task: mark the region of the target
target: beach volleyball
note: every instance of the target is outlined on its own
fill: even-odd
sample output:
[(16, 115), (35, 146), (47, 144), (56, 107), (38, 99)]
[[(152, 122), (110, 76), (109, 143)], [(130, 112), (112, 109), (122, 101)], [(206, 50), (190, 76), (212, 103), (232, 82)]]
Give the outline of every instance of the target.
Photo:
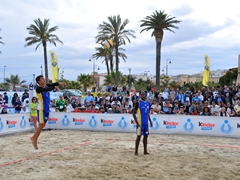
[(106, 48), (108, 49), (113, 47), (113, 43), (112, 40), (108, 39), (109, 40), (105, 40), (103, 44), (105, 47)]

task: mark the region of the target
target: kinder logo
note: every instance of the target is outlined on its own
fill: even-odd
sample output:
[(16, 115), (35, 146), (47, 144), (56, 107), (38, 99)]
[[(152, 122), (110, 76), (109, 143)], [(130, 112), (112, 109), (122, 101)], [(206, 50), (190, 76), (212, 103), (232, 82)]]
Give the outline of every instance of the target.
[(177, 127), (179, 123), (178, 122), (170, 121), (172, 122), (168, 121), (165, 121), (164, 119), (163, 124), (164, 125), (166, 126), (166, 129), (173, 129), (177, 128)]
[(48, 123), (49, 124), (56, 124), (56, 123), (58, 120), (58, 118), (49, 118)]
[(155, 117), (152, 119), (152, 124), (153, 126), (150, 128), (155, 131), (159, 129), (159, 124), (156, 118)]
[(30, 118), (29, 117), (29, 122), (31, 127), (34, 126), (34, 121)]
[(85, 119), (77, 118), (73, 118), (73, 121), (75, 125), (83, 125), (85, 123)]
[(23, 115), (22, 117), (22, 120), (20, 122), (20, 127), (23, 129), (25, 129), (26, 125), (27, 124), (25, 119)]
[(215, 126), (215, 124), (209, 123), (199, 122), (199, 127), (201, 127), (201, 130), (205, 131), (208, 130), (213, 130), (213, 129)]
[(17, 122), (16, 120), (6, 120), (6, 124), (8, 127), (9, 128), (14, 128), (16, 126)]
[(194, 126), (192, 122), (191, 123), (191, 119), (187, 119), (187, 122), (185, 122), (183, 127), (186, 132), (192, 132), (194, 130)]
[(68, 115), (64, 115), (64, 118), (62, 120), (62, 125), (66, 127), (69, 126), (70, 122), (70, 121), (67, 116)]
[(220, 129), (222, 133), (226, 134), (230, 134), (231, 133), (233, 128), (232, 127), (229, 123), (227, 119), (226, 121), (225, 119), (224, 124), (221, 125)]
[(97, 122), (94, 116), (93, 115), (89, 122), (89, 126), (92, 128), (96, 128), (97, 124)]
[(118, 124), (118, 127), (121, 129), (126, 129), (127, 127), (127, 123), (124, 117), (121, 117), (121, 119)]
[(114, 120), (111, 120), (101, 119), (101, 124), (102, 122), (103, 126), (112, 126), (112, 125), (114, 122)]

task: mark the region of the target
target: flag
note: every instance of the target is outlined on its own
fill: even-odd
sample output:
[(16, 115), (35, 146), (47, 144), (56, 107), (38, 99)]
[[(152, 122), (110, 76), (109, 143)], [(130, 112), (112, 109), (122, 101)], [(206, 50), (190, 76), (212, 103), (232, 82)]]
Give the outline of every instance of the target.
[(59, 74), (58, 61), (57, 57), (55, 53), (56, 52), (50, 51), (51, 63), (52, 77), (52, 82), (54, 83), (58, 81), (59, 79)]
[(202, 83), (204, 86), (208, 86), (209, 79), (210, 73), (210, 57), (209, 59), (208, 55), (205, 55), (204, 65), (204, 69)]

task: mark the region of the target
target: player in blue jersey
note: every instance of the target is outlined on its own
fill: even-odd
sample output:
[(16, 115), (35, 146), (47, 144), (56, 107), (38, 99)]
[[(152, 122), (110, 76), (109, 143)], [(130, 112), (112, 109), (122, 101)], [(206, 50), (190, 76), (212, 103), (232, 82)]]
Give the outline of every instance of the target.
[[(138, 149), (142, 134), (143, 136), (144, 154), (145, 155), (149, 154), (147, 150), (147, 140), (149, 133), (149, 121), (150, 123), (150, 127), (152, 127), (152, 123), (150, 115), (150, 104), (148, 100), (146, 98), (146, 92), (142, 91), (140, 93), (141, 98), (135, 106), (133, 113), (133, 117), (135, 121), (137, 126), (136, 125), (137, 137), (135, 143), (135, 155), (138, 155)], [(137, 117), (136, 115), (137, 113)]]
[(37, 109), (38, 117), (38, 123), (39, 121), (38, 127), (34, 135), (30, 138), (35, 149), (38, 149), (37, 142), (39, 136), (43, 128), (44, 128), (49, 117), (50, 107), (50, 95), (49, 91), (55, 90), (58, 91), (58, 87), (59, 85), (63, 87), (67, 84), (64, 82), (58, 82), (51, 84), (46, 84), (45, 82), (45, 78), (41, 75), (40, 75), (36, 77), (36, 81), (38, 85), (37, 84), (36, 90), (38, 101), (38, 111)]

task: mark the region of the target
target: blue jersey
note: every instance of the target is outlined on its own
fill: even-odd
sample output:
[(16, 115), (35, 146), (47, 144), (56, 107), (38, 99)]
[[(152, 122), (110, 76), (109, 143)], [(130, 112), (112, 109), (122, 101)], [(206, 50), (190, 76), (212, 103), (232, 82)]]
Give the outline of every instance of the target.
[(148, 124), (149, 113), (150, 109), (150, 104), (148, 100), (144, 101), (141, 100), (141, 98), (138, 102), (138, 109), (137, 111), (138, 123), (141, 125), (139, 126), (144, 125)]
[(47, 112), (49, 112), (50, 108), (50, 95), (49, 91), (52, 91), (55, 87), (59, 85), (58, 82), (57, 83), (49, 84), (47, 84), (47, 85), (43, 87), (39, 86), (37, 86), (36, 90), (38, 98), (38, 102), (39, 106), (38, 105), (38, 110), (43, 110)]

